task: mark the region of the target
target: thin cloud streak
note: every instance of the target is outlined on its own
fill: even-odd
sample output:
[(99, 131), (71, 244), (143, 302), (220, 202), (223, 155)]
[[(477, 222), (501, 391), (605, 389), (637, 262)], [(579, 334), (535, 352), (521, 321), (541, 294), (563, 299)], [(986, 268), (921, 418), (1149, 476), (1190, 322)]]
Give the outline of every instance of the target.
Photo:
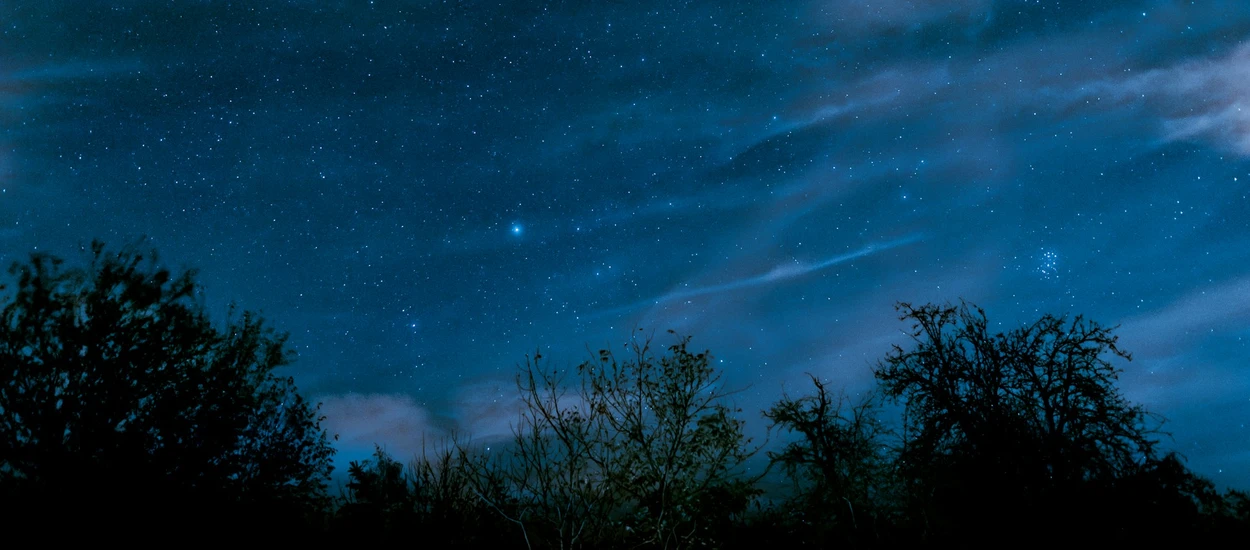
[(770, 284), (814, 273), (857, 259), (923, 240), (923, 235), (911, 235), (903, 238), (882, 243), (874, 243), (853, 252), (832, 257), (813, 264), (780, 265), (766, 273), (726, 283), (670, 293), (659, 297), (604, 311), (590, 316), (594, 318), (619, 314), (672, 301), (721, 293)]

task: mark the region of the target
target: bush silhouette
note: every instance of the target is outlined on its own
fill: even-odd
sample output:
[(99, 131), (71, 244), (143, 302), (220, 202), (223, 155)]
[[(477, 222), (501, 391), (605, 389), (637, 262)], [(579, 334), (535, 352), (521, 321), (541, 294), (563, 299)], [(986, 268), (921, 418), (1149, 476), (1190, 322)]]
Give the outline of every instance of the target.
[(221, 520), (244, 521), (263, 508), (263, 523), (271, 525), (312, 517), (323, 507), (332, 451), (314, 408), (297, 393), (292, 379), (277, 376), (274, 371), (291, 360), (285, 336), (272, 331), (253, 313), (234, 314), (220, 329), (210, 322), (197, 295), (194, 271), (175, 275), (133, 244), (114, 252), (93, 241), (84, 267), (69, 268), (58, 258), (38, 253), (9, 269), (17, 282), (0, 304), (0, 477), (10, 518), (54, 512), (57, 517), (119, 530), (157, 520), (169, 525), (208, 525)]
[(515, 529), (484, 501), (501, 501), (499, 490), (490, 487), (490, 480), (477, 477), (484, 469), (488, 479), (493, 470), (480, 460), (473, 464), (466, 462), (469, 458), (449, 444), (438, 451), (426, 450), (407, 467), (378, 447), (371, 459), (351, 463), (348, 468), (349, 481), (334, 513), (333, 533), (343, 542), (409, 542), (417, 538), (440, 541), (445, 547), (456, 548), (508, 547)]

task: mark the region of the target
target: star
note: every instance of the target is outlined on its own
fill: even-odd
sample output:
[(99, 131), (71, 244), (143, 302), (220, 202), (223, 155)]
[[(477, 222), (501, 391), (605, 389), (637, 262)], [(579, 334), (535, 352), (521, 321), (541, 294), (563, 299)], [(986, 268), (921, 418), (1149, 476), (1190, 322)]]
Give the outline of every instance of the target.
[[(617, 345), (633, 326), (658, 333), (676, 328), (733, 365), (725, 380), (775, 389), (812, 372), (842, 373), (832, 388), (864, 392), (874, 381), (863, 367), (898, 336), (891, 303), (970, 300), (1000, 319), (1067, 313), (1125, 327), (1125, 344), (1146, 371), (1165, 371), (1173, 354), (1192, 366), (1185, 384), (1159, 386), (1159, 414), (1175, 418), (1168, 431), (1213, 443), (1191, 457), (1195, 470), (1229, 486), (1250, 486), (1250, 453), (1239, 419), (1250, 418), (1244, 311), (1234, 306), (1250, 285), (1250, 183), (1250, 142), (1240, 76), (1250, 64), (1250, 38), (1228, 30), (1250, 27), (1250, 13), (1219, 2), (1169, 3), (1170, 23), (1146, 8), (1160, 2), (1018, 2), (1001, 18), (999, 2), (876, 2), (811, 22), (788, 3), (742, 2), (723, 8), (653, 0), (627, 10), (603, 1), (537, 18), (528, 2), (503, 3), (492, 14), (525, 24), (474, 26), (454, 3), (424, 3), (419, 15), (380, 3), (369, 11), (329, 2), (316, 11), (275, 1), (261, 26), (241, 10), (145, 10), (142, 18), (104, 17), (72, 0), (44, 0), (61, 18), (50, 28), (38, 9), (3, 10), (7, 66), (0, 73), (0, 115), (30, 122), (0, 133), (0, 264), (44, 251), (76, 263), (80, 244), (99, 238), (112, 248), (145, 235), (171, 265), (200, 268), (208, 301), (264, 311), (298, 346), (331, 351), (301, 355), (295, 379), (309, 395), (384, 394), (436, 402), (450, 422), (478, 423), (479, 411), (452, 408), (482, 380), (512, 381), (512, 368), (533, 346), (552, 346), (557, 361), (579, 361), (583, 345)], [(149, 31), (163, 28), (213, 28), (213, 49)], [(762, 388), (743, 408), (764, 410), (781, 395)], [(0, 307), (18, 281), (0, 272)], [(396, 384), (391, 375), (414, 363), (411, 383)], [(377, 436), (393, 446), (413, 439), (405, 432)], [(91, 29), (88, 41), (64, 29)]]

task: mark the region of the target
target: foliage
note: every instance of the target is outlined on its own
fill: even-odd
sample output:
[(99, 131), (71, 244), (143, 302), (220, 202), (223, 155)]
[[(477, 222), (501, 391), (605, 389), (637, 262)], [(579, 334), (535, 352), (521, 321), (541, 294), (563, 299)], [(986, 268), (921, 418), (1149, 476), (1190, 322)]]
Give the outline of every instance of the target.
[(738, 470), (751, 454), (742, 431), (743, 422), (731, 416), (737, 411), (724, 402), (729, 395), (720, 383), (721, 374), (711, 367), (710, 354), (688, 351), (689, 337), (682, 337), (659, 358), (652, 356), (650, 342), (635, 340), (628, 345), (629, 357), (623, 361), (607, 350), (600, 350), (598, 360), (585, 362), (579, 367), (584, 383), (583, 397), (596, 415), (605, 446), (599, 460), (617, 497), (633, 505), (630, 527), (645, 541), (666, 548), (687, 547), (715, 536), (715, 526), (744, 510), (753, 492)]
[(404, 466), (378, 447), (370, 460), (349, 463), (348, 470), (349, 481), (343, 496), (343, 502), (337, 512), (341, 523), (355, 530), (385, 535), (413, 520), (416, 503), (415, 492), (409, 475)]
[(199, 300), (193, 271), (176, 275), (158, 266), (155, 254), (145, 255), (133, 244), (113, 253), (93, 241), (85, 268), (66, 268), (61, 260), (42, 253), (10, 268), (17, 284), (0, 309), (0, 470), (5, 492), (28, 509), (37, 503), (101, 516), (117, 494), (152, 507), (149, 514), (175, 508), (174, 503), (222, 513), (216, 504), (229, 503), (232, 511), (263, 503), (272, 514), (302, 514), (322, 506), (332, 451), (315, 410), (297, 393), (292, 379), (277, 376), (274, 371), (291, 360), (285, 335), (275, 333), (250, 311), (233, 317), (220, 330), (210, 323)]
[[(349, 463), (349, 483), (335, 513), (334, 532), (356, 543), (364, 539), (386, 542), (408, 541), (415, 537), (426, 537), (446, 541), (449, 546), (467, 548), (497, 546), (506, 540), (503, 534), (507, 529), (495, 512), (486, 505), (478, 495), (482, 494), (477, 474), (482, 464), (473, 462), (473, 458), (462, 455), (450, 445), (437, 452), (423, 453), (407, 468), (378, 447), (370, 460)], [(486, 491), (498, 500), (500, 493), (498, 489)]]
[(528, 358), (517, 380), (524, 407), (518, 424), (514, 429), (512, 447), (506, 451), (507, 467), (503, 472), (511, 491), (518, 496), (516, 514), (513, 520), (541, 547), (573, 548), (596, 547), (622, 536), (613, 516), (616, 499), (605, 459), (607, 433), (599, 410), (591, 408), (587, 400), (570, 392), (566, 374), (544, 362), (541, 353)]
[(845, 394), (834, 397), (825, 383), (810, 375), (815, 393), (797, 398), (786, 395), (763, 414), (773, 426), (801, 436), (769, 454), (771, 464), (780, 465), (794, 484), (796, 493), (787, 509), (795, 529), (813, 532), (815, 544), (832, 544), (836, 538), (843, 546), (864, 538), (878, 539), (877, 525), (887, 519), (892, 495), (891, 467), (884, 439), (892, 433), (878, 417), (876, 398), (870, 395), (853, 405)]
[[(905, 404), (900, 432), (880, 420), (880, 401), (872, 395), (854, 403), (813, 377), (814, 392), (796, 398), (786, 395), (763, 413), (773, 425), (796, 436), (768, 455), (792, 481), (793, 493), (779, 506), (760, 507), (758, 480), (742, 474), (750, 450), (708, 354), (688, 351), (689, 338), (681, 338), (657, 358), (648, 340), (630, 342), (624, 361), (605, 349), (572, 370), (555, 368), (539, 353), (526, 360), (517, 379), (523, 406), (510, 443), (492, 451), (462, 444), (431, 469), (424, 483), (380, 452), (368, 466), (352, 464), (349, 502), (339, 515), (373, 515), (376, 531), (394, 533), (398, 524), (444, 540), (488, 544), (467, 524), (490, 525), (496, 545), (536, 548), (752, 548), (767, 544), (801, 547), (887, 547), (961, 544), (964, 548), (1001, 544), (1002, 536), (1028, 528), (1034, 541), (1060, 542), (1079, 535), (1083, 541), (1122, 544), (1216, 540), (1250, 526), (1244, 493), (1218, 494), (1210, 482), (1191, 473), (1176, 454), (1158, 456), (1144, 409), (1128, 404), (1115, 389), (1116, 370), (1103, 354), (1126, 358), (1109, 330), (1079, 318), (1071, 322), (1048, 316), (1014, 331), (990, 336), (984, 314), (973, 307), (899, 306), (914, 322), (914, 349), (896, 348), (876, 369), (883, 395)], [(899, 446), (888, 447), (885, 440), (898, 436)], [(421, 490), (422, 484), (448, 490)]]
[[(369, 460), (350, 463), (344, 495), (330, 500), (324, 492), (332, 451), (316, 411), (277, 370), (292, 360), (285, 339), (252, 313), (231, 314), (220, 329), (208, 320), (192, 271), (175, 275), (133, 244), (113, 253), (94, 242), (81, 269), (41, 253), (10, 268), (16, 282), (0, 302), (0, 510), (14, 526), (55, 514), (93, 536), (145, 527), (194, 528), (197, 539), (277, 528), (286, 539), (329, 535), (350, 543), (432, 541), (455, 548), (756, 548), (764, 544), (801, 547), (1002, 546), (1002, 536), (1026, 532), (1033, 544), (1073, 541), (1123, 546), (1171, 544), (1205, 545), (1250, 534), (1250, 495), (1236, 490), (1220, 493), (1212, 482), (1191, 472), (1177, 453), (1160, 453), (1149, 413), (1120, 396), (1114, 359), (1130, 359), (1111, 330), (1089, 320), (1050, 316), (1004, 332), (992, 332), (984, 312), (972, 305), (898, 305), (901, 320), (911, 321), (911, 347), (895, 346), (875, 368), (880, 391), (854, 403), (812, 376), (814, 391), (796, 398), (785, 394), (762, 414), (790, 438), (767, 455), (789, 480), (791, 491), (779, 506), (764, 506), (758, 478), (745, 474), (753, 449), (708, 352), (691, 352), (685, 336), (656, 354), (650, 338), (633, 338), (622, 357), (603, 349), (572, 369), (558, 369), (537, 352), (522, 365), (517, 380), (522, 408), (510, 442), (484, 447), (457, 440), (405, 466), (379, 448)], [(883, 422), (879, 396), (904, 406), (898, 428)]]
[(622, 361), (607, 349), (577, 367), (577, 385), (568, 384), (567, 374), (542, 363), (540, 353), (527, 362), (518, 380), (526, 407), (509, 453), (508, 478), (520, 502), (515, 515), (508, 518), (522, 525), (534, 545), (563, 548), (594, 547), (622, 543), (667, 548), (683, 548), (713, 542), (727, 522), (744, 511), (755, 491), (750, 482), (738, 476), (740, 467), (750, 455), (740, 422), (724, 401), (727, 396), (708, 354), (688, 351), (689, 338), (681, 338), (660, 357), (653, 356), (650, 340), (633, 340), (627, 347), (630, 356)]
[(983, 310), (970, 305), (950, 306), (900, 304), (901, 319), (912, 321), (913, 350), (896, 346), (875, 371), (885, 395), (905, 403), (905, 445), (899, 463), (919, 491), (943, 512), (959, 507), (975, 517), (1008, 523), (999, 515), (1010, 514), (1014, 522), (1026, 515), (1061, 511), (1044, 503), (1076, 494), (1077, 489), (1093, 482), (1106, 482), (1132, 474), (1157, 456), (1145, 409), (1127, 402), (1114, 387), (1119, 371), (1110, 361), (1110, 357), (1131, 358), (1117, 347), (1112, 330), (1078, 316), (1074, 320), (1045, 315), (1035, 322), (1003, 333), (991, 333)]

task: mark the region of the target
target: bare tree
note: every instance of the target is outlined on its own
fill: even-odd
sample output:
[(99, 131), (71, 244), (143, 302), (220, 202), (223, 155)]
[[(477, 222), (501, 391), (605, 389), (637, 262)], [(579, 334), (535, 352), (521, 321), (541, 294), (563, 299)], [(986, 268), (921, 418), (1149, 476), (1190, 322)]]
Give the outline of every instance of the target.
[(912, 321), (912, 349), (895, 346), (874, 372), (886, 396), (904, 403), (906, 436), (899, 462), (918, 490), (928, 492), (937, 512), (974, 507), (981, 511), (964, 516), (993, 524), (1007, 514), (1016, 520), (1035, 513), (1062, 513), (1061, 507), (1045, 504), (1069, 500), (1083, 487), (1133, 474), (1156, 457), (1156, 428), (1149, 423), (1151, 416), (1140, 406), (1128, 403), (1115, 386), (1119, 371), (1111, 359), (1130, 360), (1130, 355), (1118, 348), (1113, 330), (1081, 317), (1070, 319), (1048, 315), (1007, 332), (991, 333), (984, 310), (967, 304), (913, 306), (900, 303), (900, 319)]
[(536, 534), (561, 550), (602, 546), (612, 526), (611, 514), (615, 501), (612, 485), (606, 481), (602, 415), (567, 385), (567, 372), (553, 368), (538, 352), (528, 358), (517, 380), (524, 406), (519, 424), (514, 428), (514, 439), (507, 476), (521, 503), (518, 521), (529, 524)]
[(751, 481), (741, 477), (741, 466), (753, 454), (742, 432), (742, 421), (733, 416), (740, 411), (725, 403), (730, 393), (725, 389), (707, 351), (695, 353), (688, 350), (689, 337), (679, 337), (661, 358), (653, 355), (650, 339), (635, 339), (627, 345), (628, 359), (620, 360), (608, 350), (600, 350), (597, 360), (584, 363), (578, 368), (584, 380), (583, 397), (601, 422), (598, 431), (604, 452), (596, 459), (606, 473), (613, 491), (632, 507), (626, 526), (637, 532), (641, 542), (665, 548), (685, 548), (715, 537), (715, 532), (732, 516), (742, 512), (756, 492)]
[(857, 538), (856, 533), (862, 530), (875, 537), (875, 528), (890, 500), (890, 462), (884, 439), (893, 433), (877, 416), (877, 399), (870, 393), (854, 404), (845, 393), (834, 395), (824, 382), (809, 374), (815, 393), (796, 398), (786, 395), (763, 414), (772, 422), (771, 428), (781, 428), (801, 437), (786, 444), (778, 451), (769, 452), (771, 465), (781, 465), (797, 491), (790, 512), (800, 524), (812, 526), (809, 530), (832, 531), (846, 542)]
[(530, 543), (557, 548), (603, 547), (622, 543), (680, 549), (714, 538), (722, 522), (743, 511), (754, 493), (751, 483), (738, 477), (741, 464), (750, 456), (740, 422), (725, 400), (728, 396), (707, 354), (687, 351), (688, 338), (679, 338), (661, 358), (653, 355), (650, 339), (636, 339), (627, 344), (628, 358), (622, 361), (606, 349), (576, 367), (573, 380), (570, 372), (552, 368), (539, 353), (526, 360), (517, 381), (525, 405), (511, 445), (504, 451), (503, 472), (518, 506), (511, 510), (497, 509), (523, 528)]

